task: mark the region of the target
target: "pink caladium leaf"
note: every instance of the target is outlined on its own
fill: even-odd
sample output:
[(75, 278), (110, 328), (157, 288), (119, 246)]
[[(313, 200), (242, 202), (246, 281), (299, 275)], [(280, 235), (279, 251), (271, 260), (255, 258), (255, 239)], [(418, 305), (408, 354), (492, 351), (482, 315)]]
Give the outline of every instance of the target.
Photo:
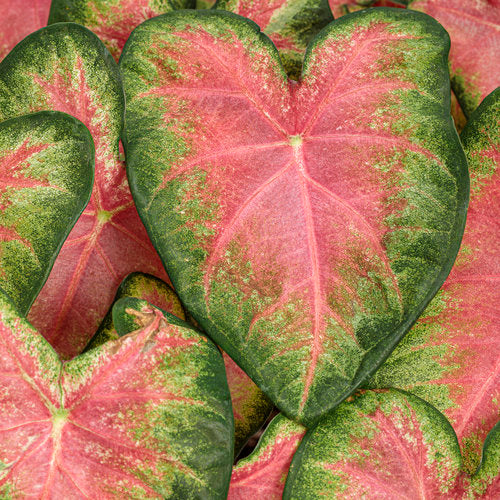
[[(236, 456), (248, 440), (264, 424), (272, 409), (273, 405), (258, 387), (252, 381), (234, 362), (227, 354), (223, 353), (224, 361), (232, 403), (235, 425), (235, 454)], [(150, 304), (183, 320), (185, 319), (185, 314), (181, 304), (174, 290), (167, 284), (155, 277), (141, 273), (133, 273), (127, 276), (120, 286), (115, 297), (115, 301), (125, 297), (133, 297), (145, 300)], [(114, 326), (112, 315), (112, 309), (110, 309), (88, 346), (86, 350), (96, 347), (110, 340), (118, 339), (120, 335)], [(126, 334), (140, 327), (137, 322), (121, 333)]]
[(451, 2), (447, 0), (414, 0), (409, 3), (409, 8), (421, 11), (435, 18), (449, 33), (451, 40), (451, 47), (449, 56), (452, 87), (466, 116), (470, 115), (484, 98), (500, 85), (500, 59), (498, 55), (498, 48), (500, 44), (500, 0), (462, 0), (458, 2)]
[(0, 18), (0, 60), (2, 60), (14, 46), (30, 33), (44, 27), (47, 23), (51, 0), (0, 0), (0, 10), (2, 14)]
[(430, 405), (415, 396), (394, 390), (380, 392), (368, 391), (354, 397), (352, 401), (345, 402), (331, 414), (322, 419), (316, 428), (307, 432), (294, 456), (285, 487), (283, 499), (325, 498), (338, 499), (382, 498), (388, 500), (417, 499), (448, 500), (461, 498), (460, 477), (461, 456), (456, 437), (447, 419)]
[(66, 112), (81, 120), (91, 132), (96, 148), (94, 189), (91, 200), (63, 246), (48, 280), (30, 311), (29, 319), (64, 358), (70, 358), (81, 352), (98, 327), (111, 304), (117, 288), (126, 275), (134, 271), (148, 272), (168, 281), (160, 260), (150, 242), (138, 215), (129, 191), (124, 164), (120, 159), (119, 138), (123, 126), (124, 98), (118, 67), (97, 37), (85, 28), (71, 23), (60, 23), (40, 30), (27, 37), (6, 57), (0, 66), (0, 120), (40, 110), (56, 110)]
[(232, 412), (222, 359), (215, 345), (185, 324), (170, 324), (161, 314), (146, 307), (140, 311), (147, 325), (141, 330), (92, 350), (63, 364), (50, 345), (0, 297), (0, 377), (2, 389), (0, 395), (0, 497), (29, 499), (48, 498), (223, 498), (227, 491), (232, 463)]
[(279, 52), (283, 65), (289, 76), (295, 79), (299, 78), (306, 47), (310, 40), (325, 26), (333, 19), (327, 0), (219, 0), (215, 7), (219, 9), (224, 9), (250, 19), (257, 23), (262, 31), (272, 40)]
[(482, 444), (487, 434), (498, 421), (500, 414), (500, 317), (497, 310), (500, 299), (500, 233), (492, 228), (500, 218), (500, 88), (487, 97), (473, 114), (461, 136), (469, 164), (471, 180), (471, 194), (466, 226), (461, 249), (454, 267), (442, 288), (416, 324), (374, 376), (368, 387), (399, 387), (424, 398), (445, 414), (451, 422), (461, 444), (465, 468), (472, 474), (479, 463)]
[(89, 200), (92, 188), (94, 159), (94, 146), (89, 131), (77, 120), (60, 112), (42, 112), (11, 119), (0, 123), (0, 288), (6, 292), (19, 310), (25, 314), (43, 286), (61, 246)]
[(115, 59), (118, 60), (124, 45), (130, 34), (135, 27), (147, 19), (160, 15), (175, 9), (194, 8), (195, 0), (85, 0), (76, 2), (72, 0), (53, 0), (50, 11), (49, 23), (66, 22), (75, 22), (85, 26), (95, 33), (103, 42)]
[(469, 185), (465, 158), (449, 114), (447, 54), (449, 40), (440, 26), (427, 15), (400, 9), (375, 9), (345, 16), (324, 29), (307, 49), (301, 83), (288, 81), (273, 44), (248, 20), (219, 11), (180, 11), (148, 20), (133, 32), (120, 61), (127, 98), (127, 124), (125, 142), (129, 180), (141, 216), (182, 301), (204, 330), (224, 349), (286, 415), (308, 426), (343, 400), (376, 370), (427, 305), (446, 277), (458, 251), (464, 224)]
[(286, 418), (283, 414), (278, 414), (271, 422), (262, 435), (257, 446), (251, 455), (239, 461), (233, 469), (229, 491), (228, 500), (281, 500), (288, 471), (294, 454), (298, 447), (306, 431), (304, 427)]

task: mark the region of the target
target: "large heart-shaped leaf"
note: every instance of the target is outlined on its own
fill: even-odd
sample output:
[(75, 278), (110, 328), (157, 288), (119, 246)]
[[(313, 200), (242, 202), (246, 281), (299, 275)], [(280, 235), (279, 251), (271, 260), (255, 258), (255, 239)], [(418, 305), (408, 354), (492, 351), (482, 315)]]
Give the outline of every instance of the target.
[(90, 198), (93, 180), (94, 146), (89, 132), (78, 120), (59, 112), (42, 112), (13, 119), (0, 123), (0, 286), (10, 297), (20, 312), (25, 314), (46, 280), (61, 246)]
[(257, 23), (263, 32), (272, 40), (279, 52), (285, 69), (292, 78), (299, 79), (305, 50), (310, 40), (314, 36), (333, 19), (327, 0), (219, 0), (215, 6), (219, 9), (224, 9), (250, 19)]
[(500, 218), (500, 87), (485, 99), (473, 114), (461, 136), (469, 164), (471, 179), (471, 195), (466, 227), (461, 249), (454, 267), (443, 287), (414, 327), (375, 375), (369, 387), (396, 387), (405, 389), (429, 401), (449, 418), (461, 443), (466, 469), (472, 473), (477, 467), (483, 442), (487, 434), (498, 420), (500, 413), (500, 317), (497, 310), (500, 299), (500, 233), (492, 227)]
[(64, 357), (72, 357), (81, 351), (95, 332), (111, 304), (117, 288), (124, 277), (132, 271), (147, 272), (167, 280), (162, 264), (150, 243), (133, 203), (128, 186), (124, 166), (119, 157), (119, 137), (123, 126), (124, 98), (118, 68), (109, 53), (95, 35), (83, 27), (70, 23), (61, 23), (42, 29), (23, 40), (0, 65), (0, 120), (44, 109), (55, 109), (75, 116), (87, 126), (93, 137), (96, 149), (96, 169), (94, 191), (90, 202), (59, 254), (51, 274), (30, 312), (29, 319)]
[(227, 491), (232, 461), (232, 413), (221, 355), (215, 346), (189, 327), (167, 323), (161, 314), (147, 308), (142, 311), (143, 316), (153, 315), (146, 328), (90, 351), (63, 364), (48, 343), (0, 297), (0, 377), (2, 388), (0, 395), (0, 498), (223, 498)]
[[(251, 380), (234, 362), (228, 355), (223, 352), (223, 356), (232, 403), (235, 427), (235, 454), (236, 456), (251, 436), (263, 426), (273, 407), (272, 403)], [(141, 273), (133, 273), (126, 278), (120, 286), (115, 297), (115, 301), (125, 297), (135, 297), (146, 301), (150, 304), (176, 316), (184, 320), (185, 316), (182, 306), (177, 296), (170, 286), (157, 278)], [(113, 321), (111, 308), (100, 326), (96, 334), (85, 350), (101, 345), (109, 340), (113, 340), (140, 327), (140, 323), (132, 323), (118, 334)]]
[(194, 8), (195, 0), (81, 0), (77, 2), (73, 0), (53, 0), (50, 11), (49, 23), (66, 22), (71, 21), (84, 25), (94, 32), (103, 42), (116, 60), (118, 60), (124, 45), (130, 34), (135, 27), (147, 19), (160, 15), (175, 9)]
[(229, 491), (228, 500), (245, 500), (249, 499), (260, 500), (281, 500), (287, 475), (293, 456), (299, 445), (307, 429), (279, 414), (271, 422), (264, 432), (257, 446), (250, 456), (239, 461), (233, 469)]
[(375, 371), (405, 333), (446, 278), (459, 246), (467, 203), (468, 183), (465, 159), (451, 120), (445, 113), (449, 103), (446, 55), (449, 42), (443, 29), (428, 16), (409, 11), (377, 9), (343, 17), (324, 30), (308, 49), (301, 83), (288, 82), (275, 49), (251, 22), (219, 11), (176, 12), (147, 21), (133, 32), (121, 59), (127, 98), (126, 154), (132, 190), (142, 218), (183, 303), (202, 326), (286, 415), (309, 425), (341, 401)]
[(417, 397), (394, 390), (380, 392), (368, 391), (341, 405), (330, 415), (321, 420), (318, 426), (306, 434), (294, 456), (283, 495), (283, 499), (358, 499), (362, 498), (405, 499), (458, 499), (461, 457), (456, 437), (448, 421), (434, 408)]
[(0, 19), (0, 60), (2, 60), (14, 46), (30, 33), (46, 25), (49, 14), (51, 0), (0, 0), (0, 12), (2, 12)]

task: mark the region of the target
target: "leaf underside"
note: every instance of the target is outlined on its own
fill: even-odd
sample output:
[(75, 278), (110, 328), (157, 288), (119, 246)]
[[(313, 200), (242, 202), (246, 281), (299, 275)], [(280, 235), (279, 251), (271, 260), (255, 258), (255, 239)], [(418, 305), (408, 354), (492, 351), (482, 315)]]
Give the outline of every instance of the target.
[(120, 159), (119, 138), (123, 126), (124, 98), (118, 67), (98, 38), (84, 27), (71, 23), (61, 23), (39, 30), (26, 38), (0, 63), (0, 120), (42, 110), (56, 110), (65, 112), (81, 120), (92, 134), (96, 149), (94, 190), (90, 202), (67, 239), (54, 265), (52, 272), (30, 312), (29, 319), (63, 357), (70, 358), (81, 352), (98, 327), (111, 304), (117, 288), (126, 275), (134, 271), (148, 272), (168, 281), (160, 260), (150, 243), (132, 200), (127, 182), (124, 164)]
[(93, 180), (94, 150), (92, 139), (87, 129), (77, 120), (65, 114), (56, 112), (42, 112), (0, 122), (0, 286), (9, 296), (19, 311), (25, 314), (43, 286), (61, 246), (90, 198)]
[(420, 498), (439, 499), (461, 498), (457, 495), (460, 466), (460, 451), (453, 430), (443, 415), (419, 398), (396, 390), (383, 391), (367, 391), (342, 404), (330, 415), (321, 420), (317, 427), (306, 434), (294, 456), (283, 495), (284, 499), (308, 499), (319, 498), (344, 499), (379, 498), (399, 500)]
[(262, 435), (257, 446), (251, 455), (239, 461), (233, 469), (228, 496), (228, 500), (246, 500), (252, 498), (259, 500), (263, 499), (270, 500), (281, 500), (289, 467), (293, 457), (306, 431), (304, 427), (286, 418), (282, 414), (278, 414), (271, 422)]
[(456, 254), (463, 229), (468, 187), (466, 164), (451, 119), (445, 117), (448, 43), (442, 28), (426, 16), (411, 11), (378, 9), (344, 17), (323, 30), (308, 49), (301, 84), (288, 81), (273, 46), (247, 20), (218, 11), (176, 12), (146, 22), (133, 32), (120, 61), (127, 98), (126, 152), (131, 186), (141, 216), (183, 303), (203, 328), (244, 370), (285, 414), (309, 425), (351, 393), (384, 360), (445, 279)]
[(167, 323), (160, 313), (147, 310), (142, 313), (154, 315), (148, 326), (130, 335), (104, 345), (63, 364), (46, 341), (2, 299), (0, 333), (0, 377), (2, 388), (0, 401), (0, 497), (5, 498), (181, 498), (223, 498), (227, 491), (231, 469), (232, 447), (232, 413), (221, 355), (213, 344), (188, 327)]
[(487, 434), (497, 422), (500, 414), (500, 318), (498, 314), (500, 299), (500, 233), (492, 229), (492, 223), (500, 219), (498, 200), (500, 192), (500, 87), (485, 99), (471, 117), (461, 136), (468, 161), (471, 179), (471, 191), (467, 222), (461, 248), (452, 271), (441, 289), (416, 324), (368, 384), (369, 387), (398, 387), (414, 393), (431, 403), (449, 418), (460, 441), (466, 470), (471, 473), (475, 471), (479, 462), (482, 444)]
[(116, 60), (120, 57), (123, 47), (133, 29), (145, 20), (176, 9), (194, 8), (195, 0), (85, 0), (77, 2), (73, 0), (53, 0), (50, 8), (49, 24), (61, 22), (74, 22), (85, 26), (98, 36)]

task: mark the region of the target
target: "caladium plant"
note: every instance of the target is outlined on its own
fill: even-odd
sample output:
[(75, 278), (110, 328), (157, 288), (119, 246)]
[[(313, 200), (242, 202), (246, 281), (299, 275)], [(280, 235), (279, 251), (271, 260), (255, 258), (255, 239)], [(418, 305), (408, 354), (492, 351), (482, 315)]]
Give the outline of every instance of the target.
[(92, 350), (63, 364), (53, 349), (14, 309), (0, 294), (0, 378), (2, 385), (0, 396), (0, 497), (5, 498), (196, 498), (223, 498), (227, 492), (232, 460), (232, 413), (222, 358), (215, 345), (178, 319), (172, 323), (145, 303), (123, 298), (117, 305), (115, 324), (127, 323), (127, 316), (140, 317), (145, 326), (137, 332)]
[(0, 18), (0, 61), (5, 57), (14, 46), (30, 33), (46, 25), (52, 0), (19, 0), (15, 1), (9, 0), (0, 0), (0, 10), (2, 14)]
[(161, 262), (149, 241), (132, 200), (126, 179), (125, 168), (119, 154), (119, 139), (123, 125), (124, 99), (121, 81), (117, 66), (104, 46), (94, 34), (79, 25), (68, 23), (59, 23), (40, 30), (25, 38), (0, 64), (0, 120), (40, 110), (60, 110), (79, 118), (89, 129), (94, 140), (96, 152), (96, 173), (92, 198), (60, 252), (49, 279), (31, 309), (29, 319), (64, 358), (70, 358), (81, 352), (96, 330), (113, 300), (116, 289), (127, 274), (134, 271), (149, 272), (167, 281)]
[(411, 11), (379, 9), (346, 16), (328, 26), (308, 48), (301, 83), (288, 82), (273, 45), (245, 19), (217, 11), (175, 12), (145, 22), (132, 33), (120, 61), (127, 99), (125, 146), (129, 179), (137, 207), (182, 301), (200, 324), (286, 414), (308, 425), (339, 403), (374, 371), (413, 323), (447, 275), (458, 250), (467, 203), (468, 181), (465, 160), (447, 109), (449, 101), (446, 57), (449, 43), (445, 32), (429, 17)]
[(478, 466), (483, 441), (500, 417), (500, 320), (497, 309), (500, 298), (499, 276), (500, 264), (498, 257), (500, 238), (498, 231), (492, 230), (492, 222), (500, 219), (498, 202), (500, 170), (500, 87), (485, 99), (471, 117), (461, 137), (468, 160), (471, 178), (471, 195), (466, 228), (461, 248), (454, 267), (442, 288), (413, 328), (371, 380), (369, 387), (398, 387), (412, 392), (434, 405), (449, 418), (461, 443), (465, 469), (472, 473)]

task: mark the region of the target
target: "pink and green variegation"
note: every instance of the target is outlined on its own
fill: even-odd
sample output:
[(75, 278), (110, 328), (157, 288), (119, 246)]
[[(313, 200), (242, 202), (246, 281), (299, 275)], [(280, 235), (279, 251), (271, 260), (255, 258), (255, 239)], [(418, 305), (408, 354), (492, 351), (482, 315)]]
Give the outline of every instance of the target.
[(500, 300), (500, 235), (494, 225), (500, 218), (500, 87), (485, 99), (473, 114), (461, 136), (469, 164), (471, 179), (471, 195), (466, 227), (461, 249), (454, 267), (442, 288), (413, 328), (370, 382), (369, 387), (398, 387), (409, 391), (427, 400), (445, 414), (451, 422), (461, 444), (465, 468), (472, 474), (479, 463), (482, 444), (487, 434), (498, 421), (500, 414), (500, 317), (498, 311)]
[(460, 450), (454, 433), (448, 421), (432, 406), (415, 396), (394, 390), (373, 392), (369, 391), (357, 395), (340, 406), (331, 414), (321, 420), (317, 427), (306, 434), (294, 456), (288, 476), (283, 499), (364, 499), (407, 500), (420, 499), (447, 500), (460, 498), (459, 476), (461, 463)]
[(53, 349), (2, 297), (0, 301), (0, 377), (2, 388), (0, 395), (0, 498), (223, 498), (227, 491), (230, 476), (232, 453), (232, 417), (230, 400), (221, 356), (216, 347), (187, 326), (169, 324), (160, 313), (147, 308), (138, 313), (151, 318), (146, 327), (132, 334), (106, 344), (63, 364)]
[(85, 26), (95, 33), (102, 41), (116, 60), (118, 60), (124, 45), (133, 29), (145, 20), (176, 9), (194, 8), (195, 4), (194, 0), (81, 0), (77, 2), (70, 0), (53, 0), (50, 9), (49, 23), (66, 22), (75, 22)]
[(273, 42), (279, 51), (283, 65), (289, 76), (295, 79), (299, 79), (305, 50), (310, 40), (325, 26), (333, 19), (327, 0), (219, 0), (215, 7), (219, 9), (224, 9), (250, 19), (257, 23), (261, 29)]
[(45, 282), (61, 246), (89, 200), (92, 188), (94, 159), (94, 146), (89, 131), (77, 120), (60, 112), (41, 112), (8, 120), (0, 123), (0, 287), (5, 291), (22, 314), (26, 314)]
[(51, 0), (0, 0), (0, 12), (2, 13), (0, 17), (0, 62), (14, 46), (30, 33), (43, 27), (47, 24)]
[(91, 200), (63, 246), (48, 280), (31, 309), (29, 319), (64, 358), (70, 358), (81, 352), (98, 327), (111, 304), (117, 288), (126, 275), (134, 271), (147, 272), (167, 280), (161, 261), (150, 243), (132, 200), (127, 182), (124, 163), (120, 160), (119, 139), (123, 124), (124, 98), (118, 67), (97, 37), (85, 28), (72, 23), (61, 23), (39, 30), (22, 41), (0, 65), (0, 120), (40, 110), (56, 110), (66, 112), (81, 120), (92, 133), (96, 149), (94, 189)]
[(299, 445), (306, 431), (304, 427), (279, 414), (271, 422), (262, 435), (257, 446), (251, 455), (239, 461), (233, 469), (228, 496), (228, 500), (281, 500), (288, 472), (293, 456)]
[(120, 61), (127, 98), (126, 147), (129, 180), (138, 209), (183, 303), (202, 327), (239, 365), (286, 415), (309, 426), (348, 396), (375, 371), (414, 322), (445, 279), (457, 253), (465, 221), (468, 192), (466, 161), (450, 117), (444, 111), (449, 108), (447, 57), (449, 41), (444, 30), (428, 16), (405, 10), (376, 9), (346, 16), (328, 26), (308, 47), (301, 83), (290, 82), (269, 39), (259, 34), (254, 22), (219, 11), (181, 11), (147, 21), (133, 32)]

